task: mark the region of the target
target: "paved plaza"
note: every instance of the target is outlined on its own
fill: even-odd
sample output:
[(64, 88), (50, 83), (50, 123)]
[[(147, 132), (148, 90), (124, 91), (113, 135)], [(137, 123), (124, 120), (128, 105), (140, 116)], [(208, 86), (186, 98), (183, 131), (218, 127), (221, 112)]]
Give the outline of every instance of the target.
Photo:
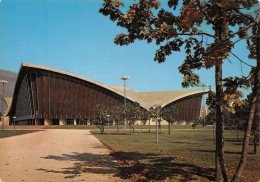
[(63, 130), (50, 129), (41, 131), (17, 136), (0, 139), (0, 182), (29, 181), (27, 182), (36, 181), (83, 181), (121, 181), (118, 175), (118, 171), (116, 167), (117, 163), (109, 154), (109, 150), (87, 130)]

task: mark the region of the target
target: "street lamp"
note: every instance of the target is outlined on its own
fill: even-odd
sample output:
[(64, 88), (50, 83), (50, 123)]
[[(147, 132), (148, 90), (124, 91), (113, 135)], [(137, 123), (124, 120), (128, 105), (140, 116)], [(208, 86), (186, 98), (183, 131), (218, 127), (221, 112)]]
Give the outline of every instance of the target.
[(35, 121), (35, 125), (37, 125), (38, 113), (38, 111), (35, 111), (35, 116), (34, 117)]
[(158, 111), (159, 107), (160, 107), (162, 106), (158, 104), (154, 104), (156, 105), (152, 105), (155, 107), (156, 111), (156, 143), (158, 143)]
[[(203, 83), (199, 85), (202, 87), (203, 87), (203, 91), (202, 100), (203, 114), (202, 118), (203, 116), (203, 122), (205, 122), (205, 100), (204, 95), (205, 87), (209, 86), (207, 85), (209, 84)], [(204, 125), (203, 127), (205, 127)]]
[(5, 84), (9, 83), (5, 80), (0, 80), (0, 84), (1, 82), (3, 85), (3, 91), (2, 104), (2, 119), (3, 117), (2, 122), (2, 130), (4, 130), (4, 83)]
[(107, 120), (108, 124), (108, 135), (109, 133), (109, 119), (110, 115), (106, 115), (108, 119), (107, 118), (108, 122)]
[[(126, 80), (129, 80), (129, 76), (123, 76), (122, 75), (121, 80), (124, 80), (124, 101), (125, 113), (126, 111), (126, 88), (125, 90), (126, 84)], [(126, 117), (125, 115), (124, 126), (124, 130), (126, 130)]]
[(13, 118), (14, 131), (15, 134), (15, 122), (16, 116), (11, 117)]

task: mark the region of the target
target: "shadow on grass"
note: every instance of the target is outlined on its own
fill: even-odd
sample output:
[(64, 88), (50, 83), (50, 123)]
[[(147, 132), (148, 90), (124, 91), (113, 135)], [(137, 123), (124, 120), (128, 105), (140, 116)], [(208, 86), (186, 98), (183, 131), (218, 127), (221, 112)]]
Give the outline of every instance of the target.
[(65, 161), (69, 162), (73, 162), (73, 167), (63, 168), (60, 169), (62, 170), (55, 170), (39, 168), (35, 170), (38, 170), (43, 171), (51, 173), (60, 173), (65, 175), (64, 179), (72, 179), (78, 176), (80, 176), (84, 173), (106, 174), (114, 174), (114, 176), (119, 176), (118, 172), (115, 167), (112, 167), (117, 165), (117, 163), (113, 161), (109, 155), (96, 154), (86, 153), (79, 153), (75, 152), (71, 154), (63, 154), (60, 156), (50, 155), (45, 157), (41, 157), (41, 158), (49, 160)]
[[(118, 159), (120, 166), (119, 168), (121, 173), (121, 178), (126, 179), (130, 179), (130, 181), (150, 181), (157, 180), (161, 181), (173, 178), (175, 180), (179, 181), (183, 181), (199, 180), (198, 177), (206, 178), (208, 180), (214, 180), (214, 168), (203, 168), (199, 166), (179, 161), (179, 160), (173, 157), (158, 157), (158, 155), (150, 154), (143, 154), (134, 152), (115, 152), (111, 154), (111, 155)], [(143, 159), (148, 159), (150, 164), (142, 164), (135, 161), (136, 160), (140, 160)]]
[(93, 132), (92, 130), (91, 134), (94, 135), (102, 135), (100, 136), (109, 135), (113, 135), (111, 136), (120, 135), (130, 135), (130, 133), (109, 133), (111, 134), (105, 133), (101, 134), (100, 132)]
[[(74, 180), (77, 176), (81, 176), (85, 173), (92, 173), (100, 175), (105, 174), (111, 174), (124, 180), (137, 181), (146, 181), (161, 180), (165, 180), (173, 178), (174, 180), (183, 181), (199, 180), (198, 177), (206, 178), (208, 180), (214, 180), (214, 169), (210, 168), (204, 168), (196, 165), (183, 162), (176, 158), (172, 157), (161, 157), (157, 154), (147, 153), (146, 154), (137, 152), (113, 152), (110, 156), (101, 154), (81, 153), (75, 152), (71, 154), (63, 154), (59, 156), (52, 155), (46, 156), (41, 158), (48, 160), (52, 160), (69, 162), (73, 163), (73, 167), (66, 167), (59, 169), (47, 169), (39, 168), (35, 170), (51, 173), (57, 173), (64, 174), (64, 179), (70, 179)], [(136, 162), (140, 160), (148, 160), (150, 164), (143, 164)], [(111, 159), (111, 155), (118, 160), (119, 165), (112, 160)], [(112, 166), (119, 166), (120, 173)]]
[[(241, 152), (234, 152), (228, 151), (224, 151), (225, 154), (232, 154), (241, 155)], [(215, 150), (197, 150), (195, 151), (202, 152), (215, 153)], [(192, 151), (194, 151), (193, 149)]]

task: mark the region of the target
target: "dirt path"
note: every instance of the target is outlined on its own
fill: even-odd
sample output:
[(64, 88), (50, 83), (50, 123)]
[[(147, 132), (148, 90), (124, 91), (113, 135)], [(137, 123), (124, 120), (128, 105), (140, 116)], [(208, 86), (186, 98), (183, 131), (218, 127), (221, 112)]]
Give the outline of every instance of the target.
[(112, 182), (117, 181), (121, 181), (119, 177), (117, 177), (118, 173), (116, 167), (117, 164), (112, 157), (108, 155), (109, 151), (87, 130), (62, 130), (51, 129), (42, 131), (23, 135), (0, 139), (0, 182), (13, 182), (26, 181), (30, 182), (37, 181), (37, 182), (44, 181), (92, 181), (107, 181)]

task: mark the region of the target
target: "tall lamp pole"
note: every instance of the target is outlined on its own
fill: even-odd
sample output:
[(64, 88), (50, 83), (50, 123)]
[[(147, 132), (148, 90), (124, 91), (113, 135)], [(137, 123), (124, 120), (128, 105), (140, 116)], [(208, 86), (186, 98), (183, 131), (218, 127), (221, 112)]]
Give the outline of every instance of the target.
[(4, 130), (4, 83), (5, 84), (9, 83), (5, 80), (0, 80), (0, 84), (1, 82), (3, 85), (3, 91), (2, 104), (2, 130)]
[(157, 104), (155, 105), (154, 106), (156, 110), (156, 143), (158, 143), (158, 117), (159, 107), (161, 107), (161, 105)]
[(14, 131), (15, 134), (15, 122), (16, 116), (11, 117), (13, 118)]
[[(125, 90), (126, 84), (126, 80), (129, 80), (129, 76), (123, 76), (122, 75), (121, 80), (124, 80), (124, 101), (125, 113), (126, 111), (126, 88)], [(124, 130), (126, 130), (126, 117), (125, 115), (124, 124)]]
[(107, 116), (108, 128), (108, 135), (109, 133), (109, 123), (110, 125), (109, 121), (111, 121), (109, 119), (110, 115), (108, 114), (109, 115), (105, 115)]
[(204, 83), (199, 86), (203, 87), (203, 96), (202, 94), (203, 100), (203, 104), (202, 102), (203, 106), (202, 105), (203, 108), (203, 119), (205, 123), (205, 100), (204, 95), (205, 87), (209, 86), (208, 85)]

